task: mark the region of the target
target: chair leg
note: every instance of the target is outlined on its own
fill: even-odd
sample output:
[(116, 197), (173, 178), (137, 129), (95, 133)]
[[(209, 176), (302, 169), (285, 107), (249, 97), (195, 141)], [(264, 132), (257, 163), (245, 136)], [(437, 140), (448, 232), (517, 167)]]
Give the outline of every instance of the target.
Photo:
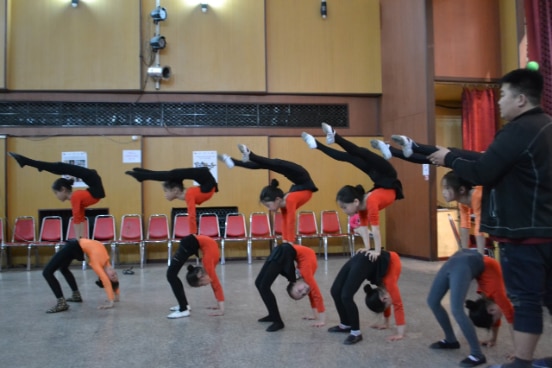
[(326, 236), (324, 239), (324, 258), (326, 262), (328, 259), (328, 239)]
[(112, 243), (111, 246), (111, 255), (112, 267), (115, 268), (115, 264), (116, 264), (115, 260), (117, 251), (117, 247), (115, 243)]
[(32, 246), (30, 245), (28, 245), (27, 263), (27, 271), (30, 271), (31, 269), (31, 258)]
[(143, 268), (144, 264), (145, 251), (145, 247), (143, 242), (141, 242), (139, 246), (140, 248), (140, 268)]
[(172, 241), (169, 240), (167, 244), (168, 246), (168, 258), (167, 265), (169, 266), (171, 265), (172, 251)]
[(247, 250), (248, 264), (251, 264), (252, 262), (252, 246), (252, 242), (253, 241), (249, 240), (247, 242)]
[(220, 261), (221, 265), (225, 264), (225, 254), (224, 249), (225, 251), (225, 245), (224, 240), (225, 239), (221, 240), (221, 259)]

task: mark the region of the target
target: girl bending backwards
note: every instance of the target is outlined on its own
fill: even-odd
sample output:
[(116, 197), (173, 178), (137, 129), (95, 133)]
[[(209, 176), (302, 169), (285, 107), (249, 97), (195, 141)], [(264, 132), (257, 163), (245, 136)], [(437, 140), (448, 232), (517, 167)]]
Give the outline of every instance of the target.
[(294, 183), (286, 194), (278, 187), (279, 183), (276, 179), (272, 180), (269, 186), (264, 187), (261, 192), (260, 197), (261, 203), (271, 211), (276, 211), (280, 210), (282, 214), (282, 242), (295, 243), (296, 237), (296, 211), (307, 202), (311, 199), (313, 193), (318, 190), (311, 178), (309, 173), (301, 166), (292, 162), (279, 159), (273, 159), (259, 156), (250, 151), (245, 145), (239, 143), (238, 147), (243, 156), (241, 161), (232, 158), (224, 153), (218, 157), (222, 161), (230, 168), (237, 166), (250, 169), (267, 169), (281, 174)]
[[(485, 250), (486, 239), (484, 234), (479, 232), (481, 209), (482, 186), (474, 186), (470, 183), (458, 177), (451, 171), (442, 178), (441, 184), (443, 196), (447, 202), (457, 201), (460, 213), (460, 238), (462, 248), (468, 248), (470, 235), (471, 223), (470, 215), (473, 214), (475, 218), (474, 234), (477, 248), (480, 253), (484, 254)], [(392, 140), (398, 143), (403, 149), (398, 149), (380, 140), (371, 140), (372, 147), (381, 151), (384, 158), (389, 159), (392, 157), (396, 157), (406, 161), (421, 164), (432, 164), (432, 162), (426, 157), (437, 150), (436, 146), (419, 144), (407, 137), (402, 135), (393, 135)], [(477, 152), (469, 151), (451, 147), (450, 149), (459, 154), (467, 159), (476, 159), (482, 155)]]
[(223, 290), (216, 273), (215, 269), (220, 257), (218, 245), (215, 240), (207, 236), (191, 234), (181, 239), (179, 247), (172, 259), (167, 271), (167, 279), (179, 304), (169, 309), (173, 312), (166, 317), (172, 319), (187, 317), (190, 315), (189, 307), (182, 282), (178, 277), (178, 273), (191, 255), (199, 256), (198, 252), (201, 250), (203, 255), (202, 260), (203, 267), (195, 267), (189, 264), (186, 278), (190, 286), (195, 287), (210, 285), (218, 302), (218, 306), (208, 308), (216, 311), (211, 314), (211, 316), (220, 316), (224, 315), (224, 295)]
[[(337, 195), (338, 206), (349, 216), (359, 213), (361, 224), (355, 231), (362, 237), (365, 248), (360, 251), (367, 252), (371, 260), (378, 257), (382, 248), (379, 224), (379, 211), (385, 208), (397, 200), (403, 198), (402, 185), (393, 166), (380, 156), (365, 148), (359, 147), (343, 138), (334, 131), (330, 125), (322, 122), (322, 128), (326, 135), (326, 140), (328, 144), (336, 143), (343, 148), (345, 152), (333, 149), (320, 143), (312, 135), (302, 132), (303, 139), (311, 149), (318, 149), (333, 159), (350, 163), (368, 175), (374, 183), (374, 187), (366, 193), (362, 186), (353, 187), (348, 185), (342, 188)], [(376, 250), (371, 251), (370, 247), (368, 223), (370, 224)]]
[[(119, 283), (117, 274), (115, 270), (111, 265), (107, 251), (104, 245), (98, 241), (82, 238), (80, 239), (73, 239), (66, 241), (64, 245), (51, 259), (45, 267), (43, 271), (43, 275), (57, 299), (57, 304), (53, 307), (46, 311), (46, 313), (55, 313), (65, 311), (70, 308), (67, 302), (82, 302), (82, 298), (80, 293), (74, 276), (69, 269), (69, 266), (73, 260), (83, 261), (86, 254), (89, 265), (99, 278), (97, 282), (98, 286), (103, 287), (107, 295), (108, 300), (97, 308), (105, 309), (114, 307), (114, 302), (119, 300)], [(58, 269), (64, 277), (72, 290), (72, 298), (65, 299), (59, 283), (54, 274)]]
[(105, 197), (105, 194), (101, 179), (96, 170), (90, 169), (76, 165), (60, 162), (48, 162), (33, 160), (21, 155), (9, 151), (9, 155), (15, 159), (21, 167), (28, 166), (36, 168), (39, 171), (46, 171), (58, 175), (68, 175), (81, 179), (88, 186), (87, 190), (72, 191), (74, 179), (59, 178), (52, 184), (52, 189), (56, 197), (61, 201), (69, 200), (71, 203), (75, 237), (78, 239), (89, 232), (85, 228), (85, 209), (90, 206), (95, 204)]
[[(432, 284), (427, 300), (428, 304), (445, 334), (445, 338), (430, 345), (430, 349), (459, 349), (460, 345), (455, 335), (448, 315), (441, 302), (446, 293), (450, 292), (450, 308), (454, 317), (470, 346), (470, 355), (459, 363), (461, 367), (473, 367), (485, 363), (486, 359), (482, 352), (475, 330), (464, 310), (464, 302), (472, 280), (476, 279), (478, 286), (478, 293), (484, 296), (478, 303), (482, 304), (486, 312), (483, 319), (470, 312), (474, 324), (481, 327), (493, 328), (493, 336), (489, 341), (483, 342), (483, 345), (491, 346), (495, 344), (502, 313), (508, 322), (512, 325), (514, 313), (513, 307), (506, 295), (500, 264), (494, 259), (470, 250), (462, 249), (455, 253), (439, 270)], [(470, 309), (475, 309), (474, 302), (469, 301), (465, 304)]]
[(359, 252), (346, 262), (337, 275), (331, 287), (331, 294), (336, 306), (340, 320), (340, 324), (327, 329), (333, 333), (349, 333), (349, 336), (345, 339), (344, 344), (349, 345), (354, 344), (362, 340), (362, 335), (360, 329), (359, 314), (358, 309), (354, 301), (354, 296), (365, 280), (379, 287), (373, 289), (369, 284), (365, 285), (364, 289), (366, 293), (366, 306), (375, 313), (384, 313), (384, 323), (370, 326), (376, 329), (384, 329), (389, 328), (389, 320), (391, 313), (391, 304), (393, 308), (397, 330), (396, 334), (388, 337), (387, 340), (392, 341), (400, 340), (404, 337), (406, 324), (403, 305), (398, 283), (402, 267), (398, 254), (394, 252), (382, 251), (379, 257), (373, 261)]
[[(207, 167), (201, 167), (197, 168), (180, 168), (167, 171), (157, 171), (135, 168), (131, 171), (127, 171), (126, 174), (131, 176), (140, 182), (147, 180), (162, 181), (165, 198), (169, 201), (176, 199), (184, 200), (187, 206), (188, 218), (190, 231), (193, 235), (197, 233), (197, 224), (196, 205), (199, 205), (210, 199), (218, 189), (217, 182)], [(188, 188), (184, 188), (183, 181), (187, 179), (197, 181), (200, 186), (193, 186)]]
[[(279, 274), (287, 278), (289, 282), (287, 290), (291, 298), (299, 300), (308, 294), (314, 316), (306, 318), (315, 320), (313, 326), (319, 327), (325, 325), (325, 310), (322, 296), (314, 276), (317, 266), (316, 255), (312, 249), (300, 245), (296, 245), (285, 242), (273, 249), (270, 255), (265, 262), (256, 279), (255, 284), (268, 311), (268, 315), (258, 320), (260, 322), (272, 322), (272, 324), (265, 330), (269, 332), (277, 331), (284, 328), (284, 324), (279, 312), (276, 299), (270, 288)], [(297, 279), (296, 273), (295, 262), (302, 278)]]

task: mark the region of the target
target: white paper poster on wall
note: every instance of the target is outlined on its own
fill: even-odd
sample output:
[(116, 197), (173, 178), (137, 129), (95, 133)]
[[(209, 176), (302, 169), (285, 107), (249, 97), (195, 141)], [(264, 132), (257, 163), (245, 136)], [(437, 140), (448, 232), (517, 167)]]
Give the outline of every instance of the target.
[[(79, 166), (86, 168), (88, 168), (87, 156), (87, 152), (62, 152), (61, 157), (62, 162)], [(69, 175), (63, 175), (62, 177), (69, 179), (73, 179), (74, 181), (73, 187), (81, 187), (86, 188), (87, 186), (81, 178), (77, 178)]]
[[(193, 151), (193, 167), (195, 168), (204, 167), (208, 167), (211, 173), (218, 183), (218, 176), (217, 151)], [(198, 185), (198, 182), (193, 184)]]

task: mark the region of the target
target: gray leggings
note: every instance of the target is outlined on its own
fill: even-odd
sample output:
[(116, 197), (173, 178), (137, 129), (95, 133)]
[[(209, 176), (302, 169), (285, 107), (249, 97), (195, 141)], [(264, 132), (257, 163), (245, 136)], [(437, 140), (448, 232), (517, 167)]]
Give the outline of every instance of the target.
[(445, 334), (445, 338), (447, 342), (457, 342), (448, 314), (441, 304), (441, 301), (446, 293), (450, 290), (450, 308), (453, 316), (463, 333), (470, 346), (471, 354), (479, 357), (482, 353), (475, 329), (464, 309), (464, 304), (470, 285), (471, 281), (482, 273), (484, 268), (483, 256), (478, 252), (473, 250), (465, 249), (457, 252), (441, 267), (436, 276), (431, 287), (427, 300), (428, 304)]

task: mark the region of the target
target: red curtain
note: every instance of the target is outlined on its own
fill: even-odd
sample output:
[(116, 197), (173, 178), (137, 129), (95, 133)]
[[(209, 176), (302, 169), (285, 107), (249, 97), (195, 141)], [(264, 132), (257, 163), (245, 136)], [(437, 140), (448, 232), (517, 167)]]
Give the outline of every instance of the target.
[(537, 61), (540, 66), (539, 70), (544, 78), (544, 86), (542, 102), (543, 109), (550, 114), (552, 114), (552, 1), (548, 0), (525, 0), (524, 3), (527, 33), (528, 60)]
[(467, 150), (480, 151), (485, 151), (494, 138), (496, 132), (497, 122), (497, 116), (495, 96), (495, 90), (491, 88), (482, 89), (464, 88), (462, 94), (462, 128), (463, 148)]

